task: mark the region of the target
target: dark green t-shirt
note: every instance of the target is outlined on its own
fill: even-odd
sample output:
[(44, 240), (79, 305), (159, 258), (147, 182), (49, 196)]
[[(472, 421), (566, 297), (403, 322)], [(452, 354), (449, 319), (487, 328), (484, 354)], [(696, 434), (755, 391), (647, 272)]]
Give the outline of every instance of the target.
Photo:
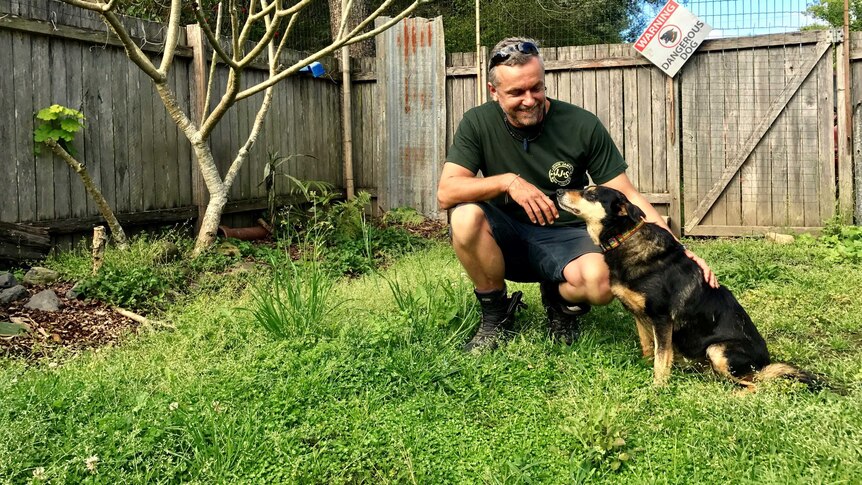
[[(555, 191), (561, 188), (581, 189), (588, 183), (587, 173), (596, 184), (602, 184), (625, 172), (627, 165), (607, 131), (595, 115), (577, 106), (557, 100), (550, 100), (550, 106), (540, 130), (536, 128), (531, 132), (523, 132), (505, 124), (503, 109), (493, 100), (466, 112), (458, 127), (446, 160), (466, 168), (475, 173), (481, 171), (486, 176), (514, 173), (536, 186), (556, 202)], [(502, 196), (489, 201), (522, 222), (531, 223), (526, 213), (517, 203)], [(574, 225), (583, 224), (582, 220), (558, 208), (561, 216), (554, 225)], [(525, 136), (528, 140), (526, 151), (524, 141)]]

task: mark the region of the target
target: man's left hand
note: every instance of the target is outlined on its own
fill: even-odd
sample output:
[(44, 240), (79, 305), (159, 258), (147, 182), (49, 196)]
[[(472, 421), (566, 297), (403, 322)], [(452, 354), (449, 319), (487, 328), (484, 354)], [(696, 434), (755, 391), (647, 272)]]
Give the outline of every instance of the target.
[(713, 288), (718, 288), (719, 286), (716, 275), (713, 272), (707, 263), (701, 258), (691, 251), (685, 248), (685, 253), (687, 257), (688, 257), (698, 265), (702, 271), (704, 279), (709, 286)]

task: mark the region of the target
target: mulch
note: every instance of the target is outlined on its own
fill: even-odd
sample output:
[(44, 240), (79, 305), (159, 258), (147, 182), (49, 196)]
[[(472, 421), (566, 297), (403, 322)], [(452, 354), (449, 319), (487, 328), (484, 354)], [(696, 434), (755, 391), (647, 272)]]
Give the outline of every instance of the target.
[(27, 289), (31, 296), (47, 288), (54, 290), (63, 305), (58, 312), (49, 312), (25, 308), (28, 298), (14, 302), (6, 308), (0, 307), (0, 321), (28, 324), (31, 333), (12, 337), (0, 337), (0, 356), (27, 359), (37, 359), (51, 356), (60, 349), (76, 352), (86, 349), (106, 346), (119, 342), (125, 335), (138, 332), (140, 324), (118, 313), (105, 303), (91, 300), (77, 300), (65, 298), (65, 294), (72, 285), (67, 282), (46, 287), (31, 287)]
[(428, 239), (441, 240), (448, 239), (448, 226), (445, 222), (431, 219), (427, 219), (420, 224), (404, 225), (402, 226), (412, 235)]

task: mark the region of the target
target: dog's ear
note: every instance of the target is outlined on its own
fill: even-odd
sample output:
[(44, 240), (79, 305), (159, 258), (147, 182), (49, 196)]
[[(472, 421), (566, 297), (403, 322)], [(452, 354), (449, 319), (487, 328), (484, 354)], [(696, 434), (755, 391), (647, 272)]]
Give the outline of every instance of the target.
[(620, 209), (618, 214), (622, 216), (627, 216), (636, 222), (639, 222), (640, 220), (645, 218), (645, 214), (639, 207), (632, 203), (626, 200), (620, 204)]

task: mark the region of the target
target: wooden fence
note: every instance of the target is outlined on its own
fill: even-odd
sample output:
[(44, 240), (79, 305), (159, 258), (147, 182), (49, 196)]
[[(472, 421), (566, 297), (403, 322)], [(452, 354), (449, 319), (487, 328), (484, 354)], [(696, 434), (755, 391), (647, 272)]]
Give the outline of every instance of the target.
[[(748, 234), (774, 228), (817, 230), (832, 213), (838, 198), (840, 210), (860, 213), (860, 197), (853, 197), (853, 162), (846, 156), (833, 165), (832, 109), (835, 104), (832, 56), (840, 42), (828, 33), (801, 33), (706, 41), (675, 80), (668, 78), (625, 45), (603, 45), (544, 49), (549, 97), (581, 105), (600, 117), (630, 164), (629, 176), (676, 228), (690, 234)], [(133, 65), (96, 15), (52, 0), (16, 1), (0, 0), (0, 65), (9, 66), (0, 72), (0, 139), (5, 177), (0, 178), (0, 223), (36, 223), (49, 228), (54, 236), (85, 230), (99, 221), (98, 212), (67, 165), (47, 154), (33, 155), (34, 112), (55, 102), (85, 111), (87, 127), (75, 145), (98, 183), (125, 223), (186, 221), (196, 215), (192, 190), (193, 157), (188, 142), (170, 121), (149, 80)], [(264, 209), (263, 167), (271, 152), (293, 157), (282, 168), (294, 177), (343, 185), (340, 118), (340, 73), (317, 79), (298, 76), (277, 85), (272, 109), (260, 138), (233, 187), (227, 214)], [(356, 189), (381, 193), (391, 166), (385, 166), (380, 122), (383, 109), (377, 70), (388, 64), (377, 59), (353, 59), (353, 164)], [(477, 89), (475, 53), (447, 54), (445, 72), (445, 115), (433, 115), (448, 148), (463, 112), (483, 101), (487, 93)], [(248, 132), (261, 95), (240, 102), (212, 135), (212, 151), (223, 172)], [(183, 38), (169, 81), (185, 108), (198, 98), (191, 49)], [(161, 39), (160, 25), (128, 18), (131, 34), (150, 56), (158, 58)], [(862, 117), (854, 116), (853, 153), (862, 157)], [(861, 51), (851, 48), (853, 83), (862, 83)], [(838, 97), (847, 92), (856, 110), (862, 102), (862, 88), (843, 89), (837, 72)], [(434, 215), (433, 189), (414, 205)], [(225, 86), (227, 71), (220, 67), (216, 74), (216, 88)], [(262, 78), (266, 73), (252, 70), (246, 73), (247, 84)], [(856, 168), (856, 188), (862, 187), (862, 169)], [(285, 195), (285, 182), (276, 189)]]
[[(74, 143), (80, 158), (124, 224), (180, 222), (197, 216), (192, 190), (193, 156), (189, 143), (168, 116), (149, 78), (128, 60), (120, 43), (107, 33), (107, 27), (95, 14), (51, 0), (20, 2), (0, 1), (0, 65), (8, 67), (0, 73), (0, 117), (0, 139), (5, 177), (0, 178), (0, 223), (34, 223), (49, 227), (54, 236), (87, 230), (101, 219), (77, 176), (60, 160), (45, 149), (41, 155), (34, 154), (33, 134), (35, 111), (55, 103), (82, 110), (87, 118), (85, 128)], [(341, 150), (340, 87), (330, 75), (316, 79), (298, 75), (278, 85), (268, 119), (231, 191), (227, 213), (265, 208), (265, 190), (261, 182), (270, 153), (293, 157), (280, 168), (300, 180), (318, 180), (342, 187)], [(222, 175), (246, 137), (262, 98), (262, 93), (237, 103), (212, 133), (211, 148)], [(191, 50), (183, 35), (170, 75), (169, 83), (186, 111), (197, 96)], [(125, 18), (130, 34), (157, 63), (163, 37), (160, 24)], [(227, 81), (227, 69), (219, 65), (214, 78), (215, 94), (210, 104), (214, 107)], [(245, 73), (244, 86), (264, 79), (266, 71), (252, 68)], [(276, 185), (279, 195), (288, 194), (284, 177)], [(287, 60), (298, 59), (299, 53), (290, 53)]]

